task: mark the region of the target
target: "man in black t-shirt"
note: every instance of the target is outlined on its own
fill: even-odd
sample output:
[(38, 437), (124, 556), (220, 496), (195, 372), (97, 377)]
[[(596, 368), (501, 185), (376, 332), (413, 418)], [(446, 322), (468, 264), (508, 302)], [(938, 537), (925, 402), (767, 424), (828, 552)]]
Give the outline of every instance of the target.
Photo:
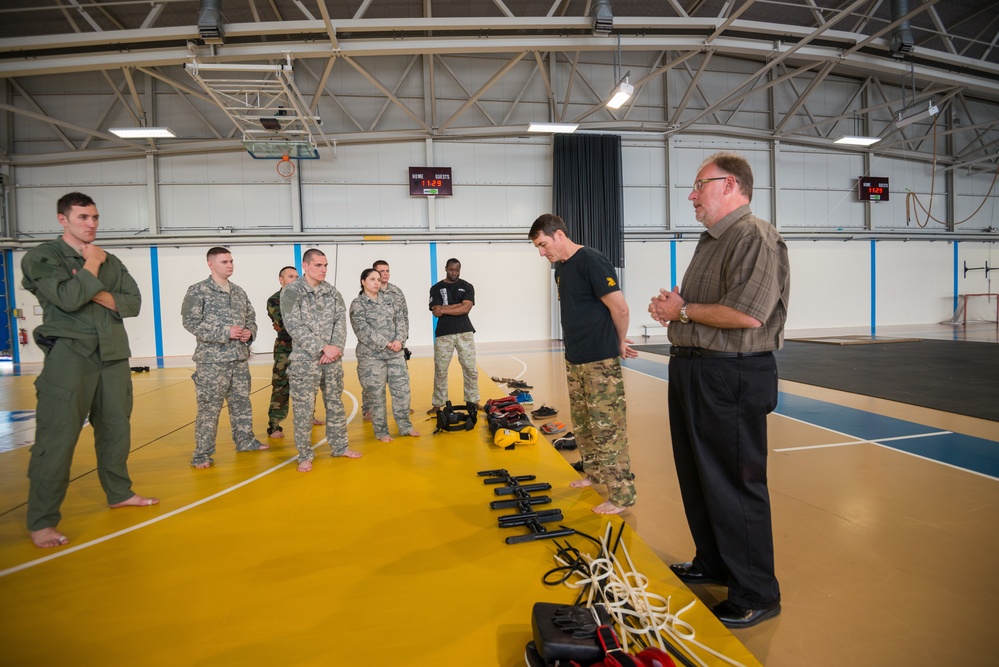
[(629, 321), (629, 310), (617, 281), (616, 271), (608, 259), (598, 251), (572, 242), (563, 219), (553, 214), (543, 214), (534, 223), (528, 236), (540, 253), (555, 266), (555, 278), (560, 306), (573, 427), (587, 478), (572, 482), (570, 486), (580, 488), (598, 484), (607, 484), (608, 499), (592, 511), (601, 514), (618, 514), (636, 503), (636, 493), (630, 466), (626, 428), (625, 393), (620, 358), (638, 357), (626, 337)]
[(474, 305), (474, 287), (460, 278), (461, 263), (456, 259), (452, 258), (447, 260), (445, 267), (446, 277), (431, 288), (429, 307), (434, 316), (438, 318), (435, 333), (435, 374), (432, 406), (427, 414), (432, 414), (443, 408), (448, 399), (448, 369), (455, 351), (462, 369), (464, 402), (478, 404), (479, 400), (478, 379), (473, 327), (468, 314)]

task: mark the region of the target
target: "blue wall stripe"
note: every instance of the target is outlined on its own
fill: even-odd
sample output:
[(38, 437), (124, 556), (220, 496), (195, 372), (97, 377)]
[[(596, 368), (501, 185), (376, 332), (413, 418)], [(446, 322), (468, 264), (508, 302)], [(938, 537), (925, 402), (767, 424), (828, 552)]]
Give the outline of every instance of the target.
[(301, 277), (302, 273), (302, 248), (301, 244), (294, 244), (294, 259), (295, 263), (296, 271)]
[(5, 248), (4, 253), (7, 278), (6, 282), (8, 305), (10, 311), (7, 315), (10, 328), (12, 357), (12, 361), (15, 365), (20, 363), (20, 349), (18, 320), (14, 317), (13, 312), (16, 307), (15, 288), (14, 282), (13, 251)]
[[(437, 277), (437, 246), (436, 242), (430, 242), (430, 284), (433, 285), (437, 283), (439, 279)], [(438, 318), (432, 316), (432, 328), (431, 335), (432, 339), (435, 338), (436, 327)]]
[(158, 260), (158, 248), (154, 246), (150, 248), (150, 264), (152, 291), (152, 302), (154, 322), (155, 351), (157, 359), (157, 368), (164, 368), (163, 358), (164, 354), (163, 341), (163, 331), (161, 307), (160, 282)]
[(952, 312), (956, 312), (958, 306), (959, 284), (959, 242), (954, 240), (953, 245), (953, 295)]
[(876, 245), (877, 241), (872, 239), (870, 242), (871, 282), (871, 315), (870, 319), (871, 335), (875, 337), (876, 333), (877, 310), (876, 312), (877, 300), (877, 274)]

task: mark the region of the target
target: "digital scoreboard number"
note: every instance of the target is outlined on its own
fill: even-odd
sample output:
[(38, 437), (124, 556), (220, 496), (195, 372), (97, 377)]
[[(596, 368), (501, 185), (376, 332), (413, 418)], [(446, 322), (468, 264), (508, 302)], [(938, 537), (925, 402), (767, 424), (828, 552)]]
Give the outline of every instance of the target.
[(452, 196), (452, 167), (409, 167), (410, 196)]
[(886, 177), (860, 177), (858, 180), (858, 195), (860, 201), (889, 201), (890, 197), (889, 179)]

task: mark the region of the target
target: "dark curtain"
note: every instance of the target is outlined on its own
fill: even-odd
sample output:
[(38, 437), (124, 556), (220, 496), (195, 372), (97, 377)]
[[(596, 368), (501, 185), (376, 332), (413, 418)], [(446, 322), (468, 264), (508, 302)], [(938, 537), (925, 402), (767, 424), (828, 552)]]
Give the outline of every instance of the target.
[(553, 212), (564, 220), (569, 230), (569, 236), (574, 242), (599, 250), (618, 268), (624, 268), (623, 215), (621, 137), (616, 135), (580, 134), (558, 134), (554, 136), (553, 197)]

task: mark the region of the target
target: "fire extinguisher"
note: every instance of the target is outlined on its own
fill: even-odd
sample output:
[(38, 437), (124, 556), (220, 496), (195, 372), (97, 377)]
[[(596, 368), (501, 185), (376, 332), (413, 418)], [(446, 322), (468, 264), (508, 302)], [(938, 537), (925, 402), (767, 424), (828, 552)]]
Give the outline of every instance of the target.
[(23, 346), (28, 344), (28, 331), (24, 328), (20, 328), (18, 336), (19, 338), (19, 343)]

